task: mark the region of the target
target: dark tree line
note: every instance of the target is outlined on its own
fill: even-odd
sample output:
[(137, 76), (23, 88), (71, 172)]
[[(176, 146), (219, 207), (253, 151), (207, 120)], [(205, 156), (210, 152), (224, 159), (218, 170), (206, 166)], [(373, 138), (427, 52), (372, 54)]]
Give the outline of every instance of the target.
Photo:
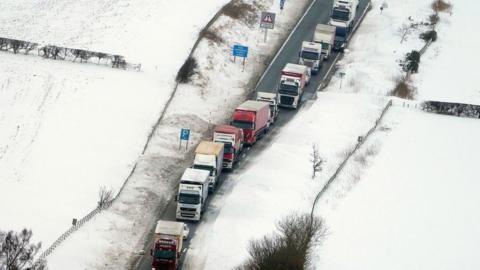
[[(69, 48), (52, 45), (41, 46), (40, 44), (21, 40), (5, 38), (0, 37), (0, 50), (13, 52), (15, 54), (20, 53), (29, 54), (34, 50), (36, 50), (38, 55), (48, 59), (59, 60), (70, 60), (74, 62), (78, 60), (82, 63), (91, 61), (99, 64), (102, 60), (114, 68), (120, 68), (127, 69), (127, 63), (124, 57), (120, 55), (114, 55), (106, 53), (73, 48)], [(133, 67), (137, 69), (141, 67), (138, 65)]]

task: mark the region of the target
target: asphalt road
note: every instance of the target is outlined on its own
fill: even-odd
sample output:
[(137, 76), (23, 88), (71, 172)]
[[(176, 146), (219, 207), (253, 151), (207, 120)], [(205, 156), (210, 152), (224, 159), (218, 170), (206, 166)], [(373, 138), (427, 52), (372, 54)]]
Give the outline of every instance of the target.
[[(327, 23), (329, 19), (331, 9), (333, 4), (333, 0), (316, 0), (292, 33), (289, 39), (281, 49), (257, 85), (255, 91), (272, 92), (276, 92), (277, 86), (280, 79), (282, 69), (288, 63), (298, 63), (298, 52), (300, 51), (302, 41), (309, 41), (312, 39), (314, 30), (317, 24), (322, 23)], [(270, 133), (264, 138), (259, 141), (252, 147), (245, 150), (243, 154), (243, 158), (238, 162), (234, 172), (222, 174), (219, 184), (215, 193), (208, 199), (205, 212), (200, 222), (211, 222), (216, 219), (219, 212), (218, 208), (226, 195), (234, 189), (236, 174), (250, 165), (250, 157), (256, 156), (268, 146), (272, 140), (281, 132), (281, 128), (293, 118), (298, 110), (288, 109), (282, 109), (275, 124), (271, 126)], [(305, 90), (302, 99), (302, 106), (308, 103), (307, 101), (315, 98), (320, 84), (325, 77), (337, 58), (337, 53), (333, 51), (328, 61), (324, 61), (319, 74), (313, 76), (309, 85)], [(138, 259), (135, 269), (142, 270), (151, 270), (151, 258), (149, 254), (150, 247), (154, 244), (151, 240), (144, 244), (146, 253)], [(176, 204), (173, 199), (174, 193), (171, 198), (167, 203), (165, 210), (159, 214), (158, 219), (169, 220), (175, 221)], [(356, 22), (364, 11), (368, 4), (368, 0), (361, 0), (357, 13)], [(190, 238), (194, 236), (198, 227), (198, 223), (189, 223), (190, 233)], [(189, 247), (189, 240), (183, 244), (186, 251)], [(151, 234), (153, 234), (154, 224), (152, 224)], [(190, 270), (198, 268), (190, 266)]]

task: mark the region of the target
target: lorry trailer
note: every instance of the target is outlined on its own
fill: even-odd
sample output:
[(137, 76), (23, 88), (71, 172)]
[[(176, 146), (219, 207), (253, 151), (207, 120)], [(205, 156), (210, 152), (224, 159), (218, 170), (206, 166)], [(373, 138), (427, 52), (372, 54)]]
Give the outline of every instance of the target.
[(324, 59), (328, 59), (330, 55), (335, 43), (335, 37), (336, 27), (331, 25), (319, 24), (316, 27), (313, 38), (313, 42), (321, 44), (322, 50), (322, 54), (324, 58)]
[(209, 190), (212, 194), (216, 187), (219, 178), (222, 171), (222, 166), (224, 154), (224, 144), (215, 142), (207, 141), (200, 142), (195, 151), (195, 155), (194, 162), (192, 167), (198, 169), (208, 170), (210, 172), (209, 185)]
[(270, 121), (270, 110), (269, 103), (258, 101), (249, 100), (246, 101), (236, 108), (233, 114), (231, 125), (243, 130), (244, 138), (244, 144), (249, 145), (253, 145), (254, 143), (268, 132)]

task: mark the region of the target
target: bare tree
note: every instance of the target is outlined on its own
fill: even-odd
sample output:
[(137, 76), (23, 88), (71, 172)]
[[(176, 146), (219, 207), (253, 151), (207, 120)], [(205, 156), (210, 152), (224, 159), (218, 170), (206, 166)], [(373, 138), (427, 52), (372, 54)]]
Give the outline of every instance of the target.
[(99, 192), (99, 201), (97, 202), (98, 206), (98, 208), (100, 208), (104, 207), (113, 200), (113, 190), (111, 189), (107, 189), (105, 186), (101, 186)]
[(41, 242), (34, 244), (30, 244), (30, 241), (32, 234), (31, 230), (24, 229), (19, 233), (11, 231), (4, 233), (0, 232), (0, 269), (11, 270), (46, 270), (46, 261), (41, 261), (34, 264), (33, 261), (35, 256), (41, 247)]
[(312, 149), (311, 158), (310, 160), (312, 164), (312, 179), (314, 179), (316, 175), (316, 173), (321, 171), (322, 170), (322, 166), (324, 162), (324, 161), (320, 155), (318, 148), (319, 147), (315, 144), (312, 144)]
[(406, 23), (403, 23), (402, 25), (398, 30), (401, 36), (401, 39), (400, 44), (402, 44), (408, 34), (410, 34), (412, 30), (411, 25)]

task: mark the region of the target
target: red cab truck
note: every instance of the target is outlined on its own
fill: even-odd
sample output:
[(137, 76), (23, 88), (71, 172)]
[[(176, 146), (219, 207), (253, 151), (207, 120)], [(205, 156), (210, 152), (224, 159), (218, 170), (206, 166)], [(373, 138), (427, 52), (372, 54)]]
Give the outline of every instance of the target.
[(260, 138), (268, 132), (269, 126), (270, 110), (269, 103), (265, 102), (259, 101), (248, 100), (236, 108), (233, 114), (231, 125), (236, 127), (242, 129), (244, 134), (244, 144), (248, 145), (252, 145)]
[(151, 250), (152, 260), (152, 269), (157, 270), (174, 270), (178, 269), (180, 260), (182, 253), (182, 249), (185, 226), (183, 222), (178, 222), (159, 220), (156, 225), (154, 237), (155, 237), (153, 246)]
[(243, 148), (243, 142), (244, 138), (242, 129), (233, 126), (227, 125), (220, 125), (215, 128), (213, 136), (213, 141), (219, 143), (224, 143), (224, 153), (222, 166), (226, 169), (232, 170), (235, 162), (238, 161), (241, 152)]

